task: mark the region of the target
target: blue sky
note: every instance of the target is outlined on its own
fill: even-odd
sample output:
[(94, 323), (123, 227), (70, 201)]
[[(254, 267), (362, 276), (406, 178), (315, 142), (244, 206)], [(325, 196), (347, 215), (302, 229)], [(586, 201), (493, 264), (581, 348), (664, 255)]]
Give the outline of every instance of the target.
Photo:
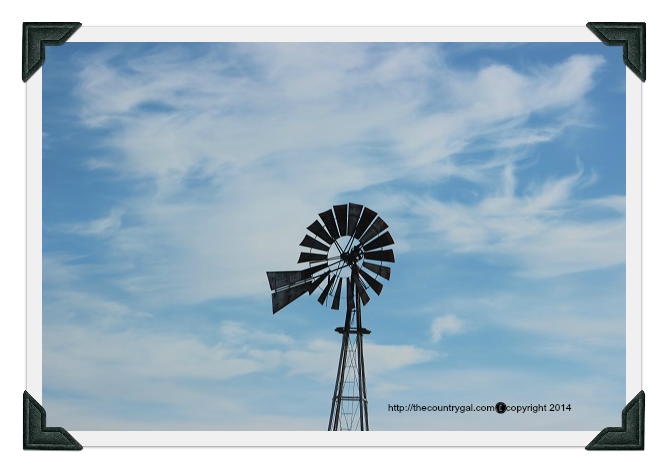
[[(70, 43), (50, 49), (43, 71), (43, 401), (51, 423), (74, 430), (326, 430), (340, 340), (333, 329), (342, 323), (343, 313), (322, 308), (313, 297), (303, 297), (273, 316), (265, 271), (297, 269), (298, 245), (316, 215), (336, 204), (356, 202), (376, 210), (390, 226), (397, 262), (380, 298), (374, 295), (363, 316), (371, 335), (364, 340), (372, 430), (597, 430), (617, 423), (625, 398), (625, 72), (619, 50), (597, 43), (459, 44)], [(496, 404), (571, 404), (572, 412), (525, 415), (388, 413), (387, 404)]]

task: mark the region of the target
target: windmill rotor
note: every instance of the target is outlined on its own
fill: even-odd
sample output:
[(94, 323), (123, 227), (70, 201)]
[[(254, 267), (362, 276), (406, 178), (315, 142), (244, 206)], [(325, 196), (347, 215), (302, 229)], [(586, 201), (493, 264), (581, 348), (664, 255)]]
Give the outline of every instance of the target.
[[(370, 289), (379, 296), (384, 286), (379, 277), (389, 280), (390, 270), (386, 263), (394, 263), (394, 254), (392, 249), (388, 249), (394, 242), (386, 222), (371, 209), (358, 204), (350, 203), (336, 206), (319, 214), (319, 218), (306, 228), (309, 232), (304, 237), (299, 246), (303, 248), (298, 258), (297, 264), (309, 264), (307, 269), (295, 271), (267, 272), (272, 294), (272, 307), (274, 314), (306, 293), (312, 294), (320, 289), (318, 301), (321, 305), (327, 305), (334, 310), (340, 310), (344, 281), (358, 290), (364, 306), (371, 300), (366, 290)], [(371, 273), (364, 271), (362, 267), (368, 269)]]

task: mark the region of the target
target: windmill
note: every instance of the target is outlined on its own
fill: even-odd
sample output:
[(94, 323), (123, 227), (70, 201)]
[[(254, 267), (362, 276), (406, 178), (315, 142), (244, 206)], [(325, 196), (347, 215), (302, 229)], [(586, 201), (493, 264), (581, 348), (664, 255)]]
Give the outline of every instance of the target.
[(386, 264), (395, 262), (393, 251), (386, 248), (394, 243), (387, 224), (371, 209), (358, 204), (351, 203), (337, 206), (319, 214), (320, 220), (316, 219), (307, 229), (313, 236), (307, 234), (299, 245), (308, 249), (300, 254), (298, 262), (308, 264), (306, 269), (295, 271), (267, 272), (272, 295), (273, 314), (277, 312), (307, 292), (311, 294), (322, 288), (317, 302), (334, 310), (340, 310), (344, 282), (346, 295), (346, 315), (343, 327), (338, 327), (334, 330), (343, 336), (330, 415), (328, 430), (369, 430), (366, 384), (363, 349), (363, 336), (372, 332), (362, 327), (361, 309), (371, 300), (366, 290), (370, 288), (379, 296), (384, 285), (377, 278), (390, 279), (390, 269)]

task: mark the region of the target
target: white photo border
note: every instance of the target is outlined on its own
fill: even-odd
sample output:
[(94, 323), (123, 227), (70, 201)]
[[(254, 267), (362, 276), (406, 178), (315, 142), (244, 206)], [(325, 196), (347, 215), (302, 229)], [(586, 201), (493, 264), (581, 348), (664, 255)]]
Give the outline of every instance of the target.
[[(584, 26), (502, 27), (247, 27), (159, 27), (83, 26), (68, 41), (75, 42), (373, 42), (599, 42), (598, 38)], [(69, 431), (84, 447), (95, 446), (565, 446), (585, 447), (600, 431), (465, 431), (355, 432), (333, 435), (328, 432), (284, 431)], [(641, 187), (642, 81), (627, 68), (626, 73), (626, 401), (633, 399), (642, 388), (641, 235)], [(42, 401), (42, 73), (39, 69), (27, 83), (27, 353), (27, 390), (38, 402)]]

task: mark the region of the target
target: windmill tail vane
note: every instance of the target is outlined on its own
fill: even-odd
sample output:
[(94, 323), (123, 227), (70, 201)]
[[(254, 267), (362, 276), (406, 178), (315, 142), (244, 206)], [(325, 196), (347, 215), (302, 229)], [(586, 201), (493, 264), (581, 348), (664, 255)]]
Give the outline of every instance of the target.
[(328, 430), (369, 430), (363, 348), (363, 336), (372, 333), (362, 327), (361, 310), (370, 301), (369, 288), (379, 296), (384, 286), (378, 279), (390, 280), (391, 269), (387, 264), (395, 262), (393, 250), (387, 248), (394, 243), (387, 224), (371, 209), (358, 204), (351, 203), (336, 206), (321, 213), (307, 229), (313, 235), (307, 234), (299, 245), (305, 249), (300, 254), (297, 263), (309, 265), (303, 270), (266, 272), (272, 294), (272, 310), (274, 314), (308, 292), (310, 296), (320, 289), (318, 303), (339, 311), (345, 283), (346, 315), (344, 326), (334, 329), (343, 336)]

